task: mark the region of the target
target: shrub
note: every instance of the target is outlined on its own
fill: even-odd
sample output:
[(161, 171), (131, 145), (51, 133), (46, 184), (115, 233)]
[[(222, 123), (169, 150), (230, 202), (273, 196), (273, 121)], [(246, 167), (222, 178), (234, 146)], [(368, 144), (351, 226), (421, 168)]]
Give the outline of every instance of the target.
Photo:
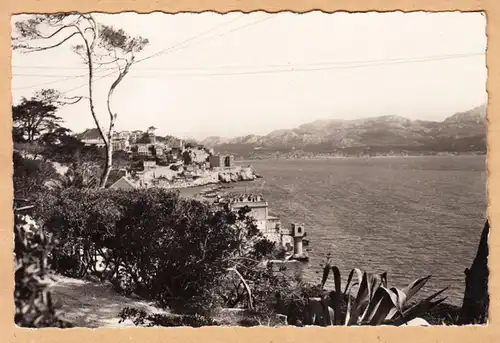
[(321, 286), (304, 282), (300, 282), (290, 291), (283, 289), (280, 295), (279, 304), (276, 311), (281, 314), (286, 315), (288, 324), (291, 325), (302, 326), (308, 323), (308, 311), (309, 299), (319, 297), (324, 293)]
[(16, 214), (14, 230), (15, 236), (15, 322), (17, 326), (34, 328), (47, 327), (70, 327), (70, 324), (59, 319), (56, 315), (52, 302), (50, 293), (47, 289), (49, 282), (49, 270), (47, 262), (47, 256), (51, 248), (51, 244), (42, 231), (30, 217)]
[(186, 326), (193, 327), (212, 326), (219, 325), (219, 323), (211, 318), (196, 314), (194, 315), (179, 315), (157, 314), (149, 314), (143, 310), (127, 307), (122, 310), (119, 315), (120, 317), (120, 323), (128, 319), (132, 321), (134, 325), (151, 327), (155, 326), (172, 327)]
[[(81, 190), (69, 188), (53, 196), (45, 196), (45, 204), (37, 210), (48, 231), (58, 242), (57, 248), (54, 252), (52, 263), (58, 271), (67, 275), (79, 277), (92, 273), (109, 280), (126, 293), (134, 292), (155, 300), (162, 306), (175, 306), (180, 304), (197, 313), (204, 313), (220, 305), (218, 293), (229, 268), (235, 267), (235, 259), (252, 253), (256, 256), (262, 256), (271, 249), (264, 243), (257, 244), (257, 250), (253, 250), (254, 243), (264, 241), (252, 221), (246, 215), (246, 211), (236, 214), (226, 207), (216, 207), (199, 201), (181, 198), (178, 193), (157, 189), (125, 191), (119, 190)], [(100, 272), (96, 267), (98, 255), (104, 258), (104, 268)], [(62, 260), (75, 262), (67, 264), (72, 268), (62, 268)]]
[(14, 171), (13, 176), (14, 191), (15, 197), (22, 198), (32, 198), (34, 194), (42, 193), (46, 191), (45, 183), (50, 180), (56, 179), (58, 175), (55, 169), (51, 163), (39, 160), (23, 158), (19, 153), (14, 152), (13, 157), (13, 167)]
[(67, 276), (80, 278), (95, 270), (98, 249), (102, 248), (102, 241), (106, 239), (106, 233), (110, 233), (120, 215), (117, 207), (111, 200), (104, 197), (97, 196), (98, 191), (90, 190), (80, 190), (73, 187), (56, 193), (48, 193), (39, 195), (37, 201), (40, 205), (35, 208), (35, 214), (43, 222), (47, 232), (57, 245), (51, 255), (51, 265), (58, 272)]
[(102, 168), (98, 165), (94, 163), (83, 162), (81, 163), (72, 163), (64, 175), (60, 176), (57, 181), (57, 185), (60, 190), (68, 188), (79, 188), (84, 189), (97, 188), (99, 184), (99, 177), (102, 172)]

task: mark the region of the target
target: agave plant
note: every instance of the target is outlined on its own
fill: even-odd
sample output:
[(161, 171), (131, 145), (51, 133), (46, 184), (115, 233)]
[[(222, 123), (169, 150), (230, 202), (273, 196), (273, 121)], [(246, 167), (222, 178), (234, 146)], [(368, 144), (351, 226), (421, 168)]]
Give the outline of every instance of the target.
[[(429, 281), (431, 275), (417, 279), (402, 289), (394, 287), (387, 287), (387, 273), (378, 274), (365, 272), (357, 268), (352, 269), (348, 277), (344, 291), (341, 290), (341, 275), (338, 267), (328, 264), (324, 267), (321, 285), (323, 289), (331, 271), (334, 279), (335, 290), (326, 293), (322, 298), (314, 298), (310, 299), (308, 312), (309, 324), (330, 325), (404, 325), (430, 311), (444, 301), (446, 297), (436, 300), (448, 287), (444, 288), (417, 302), (410, 302), (416, 293)], [(342, 306), (346, 301), (348, 306)]]

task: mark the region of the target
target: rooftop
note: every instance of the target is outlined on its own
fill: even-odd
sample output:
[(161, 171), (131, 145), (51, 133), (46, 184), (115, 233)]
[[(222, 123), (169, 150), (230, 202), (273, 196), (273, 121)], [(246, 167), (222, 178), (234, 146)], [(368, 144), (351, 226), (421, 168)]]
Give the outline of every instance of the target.
[(225, 196), (224, 196), (219, 199), (219, 202), (236, 203), (246, 203), (259, 202), (263, 202), (265, 201), (261, 194), (229, 194)]

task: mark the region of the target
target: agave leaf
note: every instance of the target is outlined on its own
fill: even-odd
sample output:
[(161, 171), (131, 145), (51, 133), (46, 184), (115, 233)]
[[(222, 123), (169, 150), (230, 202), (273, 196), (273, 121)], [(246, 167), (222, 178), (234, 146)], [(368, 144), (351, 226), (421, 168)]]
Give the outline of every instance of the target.
[(420, 317), (424, 314), (429, 312), (436, 308), (436, 307), (447, 299), (447, 297), (445, 297), (433, 302), (432, 301), (426, 302), (420, 302), (405, 313), (405, 314), (398, 322), (399, 325), (402, 325), (416, 318)]
[(427, 282), (431, 277), (431, 275), (428, 275), (428, 276), (417, 279), (411, 283), (402, 290), (406, 295), (406, 297), (407, 301), (411, 299)]
[(371, 325), (379, 325), (383, 324), (387, 319), (388, 321), (388, 317), (392, 310), (394, 310), (394, 305), (390, 299), (386, 296), (384, 296), (379, 307), (377, 312), (374, 315), (372, 319), (369, 323)]
[(358, 281), (358, 284), (361, 284), (363, 277), (363, 272), (358, 268), (353, 268), (350, 273), (348, 277), (348, 278), (344, 293), (347, 294), (348, 288), (349, 290), (350, 282), (351, 282), (354, 275), (354, 273), (356, 273)]
[(389, 312), (386, 318), (386, 320), (393, 320), (395, 315), (399, 312), (398, 311), (396, 307), (393, 307)]
[(328, 300), (324, 297), (321, 301), (322, 308), (323, 312), (322, 317), (323, 321), (322, 326), (334, 325), (334, 322), (335, 314), (333, 310), (329, 305)]
[[(370, 273), (367, 273), (368, 295), (367, 301), (370, 303), (378, 289), (378, 288), (382, 286), (382, 275)], [(366, 306), (364, 313), (358, 321), (364, 321), (369, 306)]]
[(440, 295), (450, 287), (446, 287), (432, 294), (426, 298), (418, 302), (412, 306), (412, 307), (405, 311), (405, 313), (415, 307), (422, 303), (430, 302), (434, 299)]
[(374, 296), (368, 305), (360, 321), (364, 322), (365, 320), (370, 321), (373, 317), (378, 308), (379, 307), (383, 297), (385, 296), (384, 291), (380, 289), (374, 295)]
[(333, 266), (331, 267), (334, 278), (335, 287), (335, 291), (339, 293), (340, 295), (341, 289), (341, 276), (339, 268), (335, 266)]
[(337, 266), (332, 266), (331, 268), (334, 276), (335, 289), (334, 291), (330, 293), (330, 298), (331, 306), (334, 312), (334, 323), (335, 325), (340, 324), (341, 316), (340, 317), (341, 297), (342, 299), (341, 292), (341, 276), (340, 271)]
[(334, 317), (333, 319), (334, 325), (338, 325), (342, 322), (340, 322), (341, 318), (340, 313), (341, 298), (340, 293), (339, 293), (335, 291), (331, 291), (329, 295), (329, 305), (333, 310)]
[(345, 320), (345, 325), (348, 325), (349, 321), (350, 321), (352, 304), (351, 296), (351, 292), (352, 288), (359, 284), (356, 282), (351, 285), (350, 286), (346, 293), (347, 295), (348, 301)]
[(395, 307), (397, 311), (398, 312), (402, 315), (403, 315), (404, 307), (406, 306), (407, 298), (406, 293), (405, 293), (401, 290), (395, 287), (393, 287), (390, 289), (396, 296)]
[(331, 266), (327, 263), (323, 269), (323, 274), (321, 283), (321, 287), (323, 288), (328, 278)]
[(384, 322), (387, 318), (389, 314), (395, 307), (395, 301), (397, 301), (396, 295), (388, 289), (382, 286), (378, 288), (376, 293), (370, 305), (371, 310), (370, 311), (367, 322), (371, 325), (379, 325)]
[(358, 321), (361, 310), (361, 306), (365, 301), (368, 295), (368, 286), (366, 273), (363, 273), (363, 277), (358, 289), (354, 302), (350, 310), (350, 319), (348, 323), (346, 324), (350, 325), (354, 324), (358, 324), (357, 320)]
[(368, 281), (370, 285), (369, 299), (371, 299), (380, 286), (384, 285), (383, 284), (382, 278), (382, 274), (368, 274)]
[(406, 294), (399, 289), (395, 287), (391, 287), (393, 288), (383, 288), (388, 292), (388, 296), (390, 297), (393, 304), (394, 305), (390, 310), (386, 316), (385, 320), (387, 321), (393, 319), (395, 315), (399, 313), (400, 316), (402, 316), (402, 312), (405, 306), (406, 300)]
[(381, 277), (381, 281), (383, 286), (387, 288), (387, 272), (385, 272), (380, 275)]
[(433, 302), (431, 301), (440, 295), (449, 288), (447, 287), (436, 292), (424, 299), (418, 302), (409, 308), (410, 309), (405, 310), (400, 320), (401, 324), (403, 324), (417, 317), (418, 317), (431, 310), (444, 301), (446, 297)]
[(362, 309), (365, 304), (370, 302), (373, 297), (373, 295), (376, 290), (380, 285), (379, 281), (380, 277), (376, 274), (364, 272), (362, 280), (360, 285), (358, 291), (356, 298), (351, 310), (350, 319), (350, 324), (359, 323), (360, 321), (366, 313), (366, 307), (362, 317), (360, 316)]

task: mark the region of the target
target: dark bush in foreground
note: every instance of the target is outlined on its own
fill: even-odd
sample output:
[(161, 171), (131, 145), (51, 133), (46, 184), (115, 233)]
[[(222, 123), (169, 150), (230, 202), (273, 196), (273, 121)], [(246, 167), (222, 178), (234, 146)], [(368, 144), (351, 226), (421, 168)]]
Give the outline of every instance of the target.
[(23, 216), (16, 214), (14, 230), (15, 236), (15, 290), (14, 294), (15, 300), (15, 322), (17, 326), (34, 328), (47, 327), (70, 327), (71, 325), (59, 319), (56, 315), (52, 302), (50, 293), (47, 289), (49, 281), (49, 270), (47, 262), (47, 255), (50, 250), (50, 244), (43, 232), (28, 216)]
[(228, 268), (235, 266), (235, 259), (246, 256), (262, 256), (273, 250), (267, 244), (258, 243), (264, 241), (253, 223), (243, 212), (236, 214), (226, 208), (214, 207), (206, 203), (182, 198), (176, 193), (155, 189), (127, 191), (113, 190), (80, 190), (71, 188), (54, 195), (46, 195), (37, 209), (38, 217), (44, 222), (46, 229), (59, 242), (53, 254), (52, 263), (58, 271), (72, 277), (83, 277), (89, 274), (94, 274), (111, 281), (121, 291), (127, 293), (133, 292), (154, 300), (165, 306), (179, 304), (191, 307), (194, 312), (215, 308), (220, 300), (216, 293), (228, 272)]
[(211, 318), (200, 315), (178, 315), (156, 314), (149, 314), (143, 310), (139, 310), (134, 308), (125, 308), (120, 313), (120, 323), (128, 319), (132, 321), (134, 325), (151, 327), (155, 326), (172, 327), (186, 326), (191, 327), (214, 326), (219, 325), (219, 323)]

